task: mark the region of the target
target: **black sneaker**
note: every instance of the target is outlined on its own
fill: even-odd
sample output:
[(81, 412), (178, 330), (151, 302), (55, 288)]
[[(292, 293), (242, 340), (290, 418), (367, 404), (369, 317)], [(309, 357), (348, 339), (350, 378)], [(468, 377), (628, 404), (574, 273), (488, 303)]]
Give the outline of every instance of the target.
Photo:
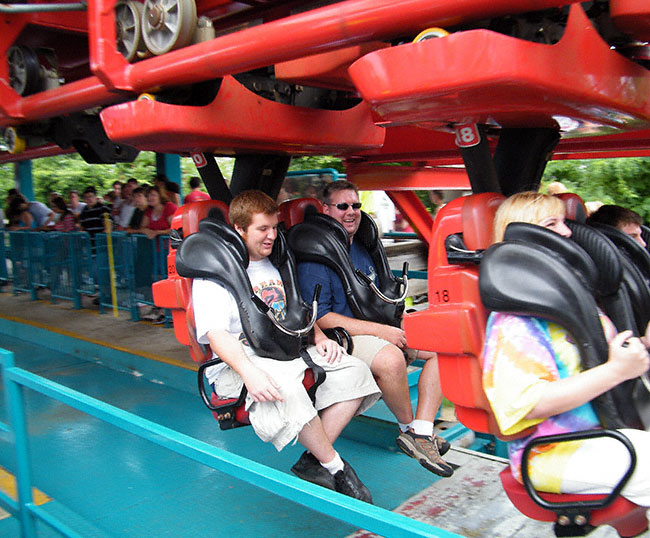
[(414, 434), (414, 430), (410, 429), (405, 432), (400, 433), (396, 440), (397, 445), (403, 452), (417, 460), (423, 467), (437, 475), (444, 477), (449, 477), (453, 475), (453, 467), (446, 462), (441, 458), (440, 453), (436, 439), (431, 436)]
[(335, 485), (335, 490), (338, 492), (365, 502), (372, 504), (372, 497), (369, 491), (363, 483), (359, 479), (352, 467), (344, 460), (344, 469), (334, 474)]
[(297, 462), (291, 467), (291, 471), (297, 476), (302, 479), (332, 490), (336, 490), (334, 476), (326, 469), (319, 462), (310, 452), (305, 451)]

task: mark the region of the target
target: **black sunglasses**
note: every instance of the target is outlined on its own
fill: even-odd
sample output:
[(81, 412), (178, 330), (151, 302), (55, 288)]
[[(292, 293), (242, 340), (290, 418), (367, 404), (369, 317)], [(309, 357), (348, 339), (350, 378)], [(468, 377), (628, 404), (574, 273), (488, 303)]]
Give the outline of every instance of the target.
[(360, 202), (356, 202), (351, 204), (346, 203), (330, 204), (328, 203), (324, 205), (336, 206), (338, 210), (344, 211), (348, 209), (348, 207), (352, 207), (352, 209), (357, 210), (361, 209), (362, 205), (362, 203)]

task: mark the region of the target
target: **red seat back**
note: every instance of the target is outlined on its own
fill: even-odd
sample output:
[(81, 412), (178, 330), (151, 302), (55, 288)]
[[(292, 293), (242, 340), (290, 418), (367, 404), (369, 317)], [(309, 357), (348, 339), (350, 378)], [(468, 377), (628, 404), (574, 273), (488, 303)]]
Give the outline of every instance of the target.
[[(168, 267), (168, 279), (153, 283), (153, 295), (155, 304), (160, 307), (171, 309), (175, 334), (179, 343), (190, 346), (190, 352), (194, 361), (200, 364), (211, 358), (211, 352), (208, 346), (198, 343), (196, 339), (191, 295), (192, 285), (191, 279), (181, 277), (177, 274), (175, 265), (176, 251), (171, 244), (167, 259)], [(172, 218), (172, 230), (178, 230), (185, 237), (198, 231), (199, 222), (209, 214), (211, 210), (220, 211), (227, 222), (228, 207), (225, 203), (215, 200), (207, 200), (184, 205), (179, 207)]]
[(580, 196), (574, 193), (562, 193), (556, 195), (558, 198), (562, 199), (565, 204), (566, 210), (566, 218), (577, 222), (584, 223), (587, 217), (587, 210), (584, 202)]
[(478, 287), (478, 266), (467, 264), (450, 264), (447, 259), (445, 241), (449, 235), (462, 233), (463, 239), (468, 250), (486, 249), (492, 242), (492, 224), (496, 210), (504, 199), (502, 195), (494, 193), (484, 193), (455, 199), (443, 207), (437, 214), (433, 228), (428, 261), (428, 285), (429, 309), (406, 315), (404, 321), (408, 344), (411, 348), (437, 351), (442, 390), (445, 396), (455, 404), (457, 418), (470, 429), (501, 436), (482, 387), (482, 366), (481, 359), (487, 314), (481, 302)]
[(287, 230), (296, 224), (303, 222), (306, 213), (312, 211), (322, 213), (323, 205), (318, 199), (306, 197), (308, 198), (300, 198), (284, 201), (279, 206), (279, 222), (283, 223), (285, 230)]

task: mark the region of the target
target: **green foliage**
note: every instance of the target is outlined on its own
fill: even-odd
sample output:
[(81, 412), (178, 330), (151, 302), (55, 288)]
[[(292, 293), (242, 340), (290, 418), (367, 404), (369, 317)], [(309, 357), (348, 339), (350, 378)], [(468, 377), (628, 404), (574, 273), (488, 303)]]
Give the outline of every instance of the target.
[[(579, 194), (586, 201), (599, 201), (621, 205), (637, 211), (646, 221), (650, 222), (650, 158), (620, 158), (577, 161), (556, 161), (548, 163), (542, 180), (543, 188), (551, 182), (560, 181), (572, 192)], [(142, 151), (134, 162), (109, 165), (88, 165), (76, 154), (64, 155), (34, 160), (32, 171), (36, 199), (45, 203), (48, 192), (55, 191), (64, 194), (73, 189), (81, 191), (88, 185), (96, 186), (100, 194), (108, 192), (115, 180), (125, 181), (132, 176), (140, 182), (150, 183), (156, 174), (155, 153)], [(308, 156), (293, 159), (289, 170), (300, 170), (332, 168), (345, 174), (344, 162), (339, 158), (328, 156)], [(0, 164), (0, 194), (3, 198), (8, 189), (14, 187), (14, 163)], [(187, 179), (198, 174), (191, 158), (181, 158), (181, 169), (183, 184), (183, 191), (187, 192)], [(224, 176), (228, 181), (232, 174), (234, 158), (218, 158), (218, 162)], [(426, 192), (417, 193), (426, 205), (431, 206)]]
[(307, 156), (305, 157), (293, 158), (289, 167), (289, 171), (321, 169), (332, 168), (336, 170), (340, 173), (345, 173), (345, 170), (342, 159), (330, 156)]
[[(156, 173), (155, 153), (151, 152), (141, 152), (133, 163), (121, 163), (104, 165), (88, 164), (76, 153), (34, 160), (32, 166), (32, 175), (36, 200), (46, 203), (48, 194), (53, 191), (61, 193), (65, 198), (70, 190), (82, 191), (89, 185), (95, 186), (100, 195), (111, 190), (113, 181), (125, 182), (133, 176), (140, 183), (151, 184)], [(0, 194), (3, 199), (9, 189), (15, 187), (14, 178), (14, 163), (0, 164)], [(191, 176), (199, 176), (191, 158), (181, 158), (181, 171), (184, 193), (189, 190), (187, 182)], [(230, 178), (234, 164), (233, 158), (218, 158), (217, 160), (224, 176)]]
[(112, 190), (112, 183), (117, 180), (124, 182), (133, 176), (140, 182), (151, 182), (156, 172), (154, 153), (142, 152), (133, 163), (122, 163), (103, 165), (88, 165), (78, 154), (62, 155), (33, 161), (32, 175), (34, 183), (35, 198), (45, 203), (48, 193), (53, 191), (61, 193), (67, 198), (67, 193), (71, 190), (83, 191), (87, 186), (95, 186), (100, 195)]
[(0, 165), (0, 192), (2, 203), (4, 202), (4, 199), (8, 190), (15, 187), (14, 174), (14, 163), (5, 163)]
[(570, 192), (574, 192), (581, 196), (585, 201), (600, 201), (606, 204), (616, 204), (632, 209), (641, 215), (645, 221), (650, 222), (650, 158), (619, 158), (613, 159), (578, 160), (574, 161), (556, 161), (548, 164), (542, 179), (543, 188), (551, 182), (556, 181), (562, 182)]

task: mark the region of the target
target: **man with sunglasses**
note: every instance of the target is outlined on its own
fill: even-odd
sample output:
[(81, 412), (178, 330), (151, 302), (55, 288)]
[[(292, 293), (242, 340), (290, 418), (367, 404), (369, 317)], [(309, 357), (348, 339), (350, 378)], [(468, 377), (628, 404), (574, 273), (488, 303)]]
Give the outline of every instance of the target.
[[(352, 335), (355, 355), (368, 364), (381, 390), (385, 402), (398, 421), (400, 432), (396, 443), (404, 452), (415, 459), (428, 470), (440, 476), (447, 477), (453, 475), (453, 468), (440, 457), (449, 450), (449, 443), (444, 439), (435, 435), (433, 422), (442, 401), (436, 354), (408, 349), (404, 331), (398, 327), (355, 318), (346, 298), (343, 285), (335, 271), (322, 264), (311, 262), (298, 264), (298, 276), (302, 295), (308, 297), (313, 296), (314, 287), (318, 284), (322, 286), (318, 309), (318, 323), (321, 328), (343, 327)], [(350, 241), (349, 254), (353, 265), (365, 273), (374, 281), (377, 273), (371, 257), (360, 241), (354, 241), (361, 222), (361, 207), (357, 186), (344, 180), (328, 183), (323, 192), (324, 213), (338, 221), (348, 233)], [(425, 361), (418, 383), (419, 396), (415, 419), (412, 411), (406, 367), (405, 355)]]

